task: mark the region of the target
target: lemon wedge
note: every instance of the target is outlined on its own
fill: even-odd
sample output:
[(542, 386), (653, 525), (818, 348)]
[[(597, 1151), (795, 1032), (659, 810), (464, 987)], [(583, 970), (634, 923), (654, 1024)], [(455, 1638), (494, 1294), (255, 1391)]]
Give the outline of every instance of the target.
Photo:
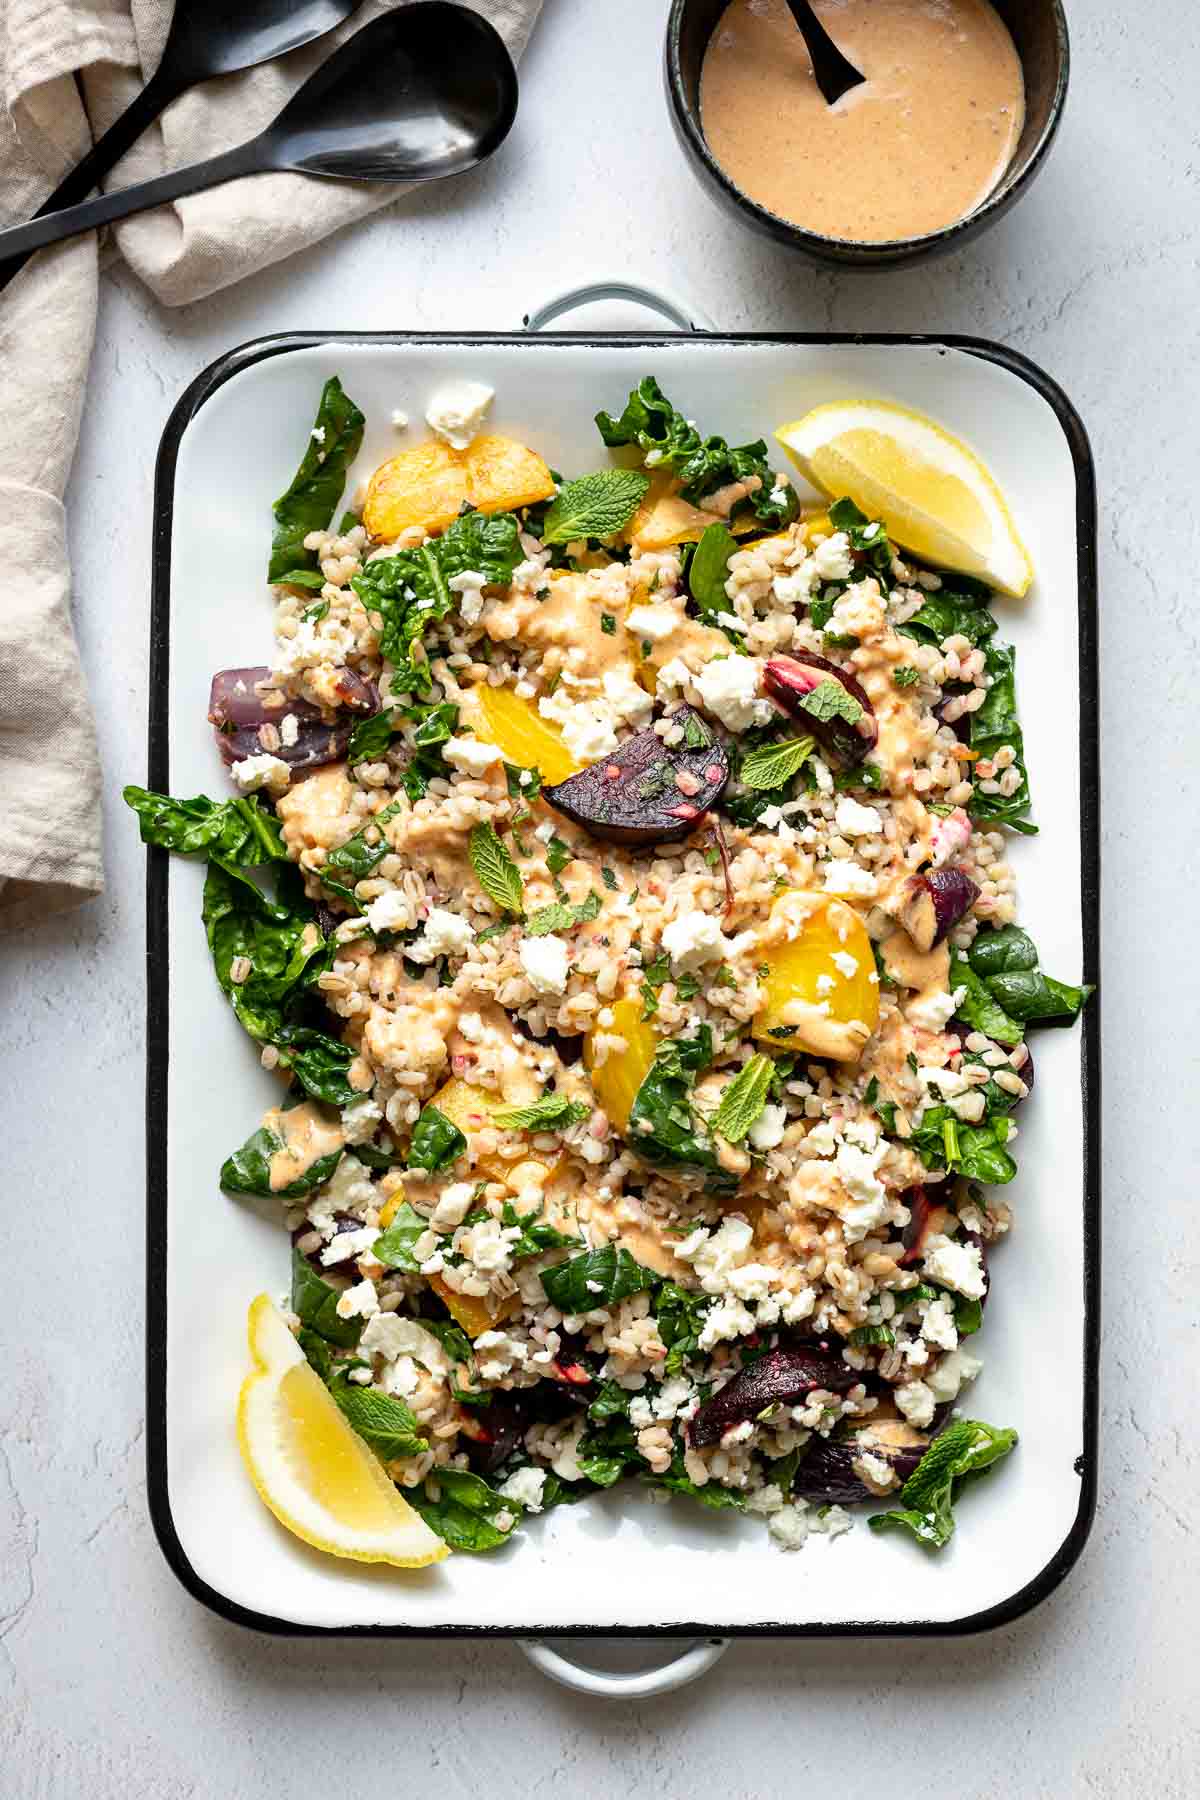
[(776, 430), (776, 437), (812, 484), (831, 496), (849, 496), (870, 518), (882, 520), (894, 542), (936, 566), (977, 577), (1005, 593), (1021, 597), (1034, 579), (1029, 556), (1016, 530), (1005, 498), (989, 471), (965, 444), (921, 414), (888, 402), (860, 400), (825, 404)]
[(351, 1428), (269, 1297), (262, 1293), (251, 1303), (248, 1321), (249, 1344), (254, 1367), (241, 1388), (237, 1418), (239, 1443), (245, 1466), (261, 1498), (285, 1527), (308, 1543), (335, 1556), (408, 1568), (422, 1567), (445, 1558), (448, 1549), (401, 1495), (375, 1455)]

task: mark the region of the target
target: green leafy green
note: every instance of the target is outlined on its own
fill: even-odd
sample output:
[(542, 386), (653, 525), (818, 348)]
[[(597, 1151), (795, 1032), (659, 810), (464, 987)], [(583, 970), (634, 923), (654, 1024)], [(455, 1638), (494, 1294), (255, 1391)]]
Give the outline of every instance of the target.
[(892, 680), (894, 685), (902, 688), (914, 685), (919, 682), (921, 677), (919, 669), (911, 665), (902, 665), (892, 670)]
[(707, 1313), (712, 1303), (707, 1295), (686, 1290), (673, 1281), (665, 1281), (659, 1290), (655, 1302), (655, 1312), (659, 1337), (668, 1351), (663, 1373), (668, 1377), (680, 1374), (685, 1363), (699, 1353), (699, 1340)]
[[(454, 1551), (477, 1553), (503, 1545), (523, 1514), (520, 1503), (501, 1496), (481, 1477), (465, 1471), (440, 1468), (418, 1488), (406, 1491), (406, 1497), (429, 1526)], [(437, 1499), (431, 1498), (431, 1490), (437, 1491)]]
[(291, 1069), (312, 1096), (341, 1108), (359, 1097), (346, 1075), (355, 1055), (350, 1046), (303, 1022), (315, 978), (329, 967), (333, 947), (324, 940), (298, 870), (290, 863), (278, 871), (276, 898), (272, 901), (243, 871), (215, 860), (209, 862), (201, 912), (217, 978), (241, 1025), (256, 1041), (273, 1044), (279, 1050), (279, 1067)]
[(343, 391), (339, 378), (331, 377), (324, 385), (314, 426), (298, 469), (288, 489), (273, 505), (275, 524), (267, 579), (273, 583), (294, 578), (296, 572), (317, 569), (316, 553), (305, 550), (304, 539), (311, 531), (324, 530), (330, 523), (346, 482), (347, 470), (360, 449), (365, 421), (363, 413)]
[(572, 929), (578, 924), (590, 921), (598, 916), (602, 903), (599, 895), (593, 891), (582, 903), (575, 905), (565, 902), (556, 902), (534, 912), (527, 919), (525, 929), (527, 934), (535, 937)]
[(468, 1144), (464, 1133), (434, 1105), (430, 1103), (424, 1106), (413, 1130), (408, 1155), (408, 1166), (434, 1173), (450, 1165), (463, 1154)]
[(1012, 1047), (1022, 1041), (1024, 1035), (1021, 1025), (1010, 1016), (993, 996), (988, 985), (976, 974), (968, 962), (958, 952), (951, 952), (949, 987), (952, 993), (964, 987), (965, 995), (956, 1010), (973, 1028), (997, 1042)]
[(772, 1081), (773, 1065), (770, 1058), (758, 1053), (744, 1065), (723, 1090), (717, 1108), (708, 1121), (710, 1131), (732, 1144), (740, 1143), (760, 1116), (766, 1104)]
[(569, 482), (562, 486), (545, 514), (540, 527), (541, 542), (548, 545), (568, 543), (580, 539), (606, 539), (621, 531), (632, 519), (649, 486), (649, 478), (636, 470), (609, 469)]
[(620, 1300), (653, 1287), (659, 1279), (654, 1272), (638, 1264), (628, 1251), (610, 1243), (542, 1271), (541, 1280), (548, 1299), (564, 1313), (581, 1314), (614, 1304)]
[(484, 575), (488, 584), (507, 584), (523, 554), (520, 545), (518, 520), (510, 513), (486, 514), (467, 510), (453, 520), (444, 533), (417, 548), (367, 562), (350, 583), (368, 611), (382, 614), (383, 626), (380, 641), (382, 653), (394, 666), (391, 693), (427, 694), (431, 680), (422, 642), (426, 628), (450, 615), (458, 598), (449, 585), (452, 578), (471, 570)]
[(777, 491), (769, 465), (767, 446), (762, 439), (733, 449), (720, 436), (701, 437), (696, 427), (676, 410), (653, 377), (644, 377), (631, 393), (619, 419), (601, 411), (595, 421), (605, 444), (610, 448), (635, 444), (643, 451), (647, 467), (666, 469), (680, 481), (684, 498), (697, 506), (728, 483), (757, 478), (758, 486), (747, 502), (762, 525), (777, 529), (790, 522), (799, 511), (795, 491), (787, 484)]
[(988, 609), (990, 596), (985, 588), (976, 592), (958, 592), (944, 588), (927, 594), (921, 608), (898, 629), (918, 641), (939, 647), (947, 638), (963, 635), (975, 648), (986, 647), (998, 629), (996, 620)]
[(794, 695), (795, 703), (810, 716), (823, 723), (838, 716), (853, 725), (863, 716), (863, 706), (837, 679), (828, 678), (806, 693)]
[[(364, 911), (353, 892), (356, 884), (370, 876), (391, 849), (383, 828), (401, 809), (400, 801), (393, 801), (341, 845), (329, 852), (319, 872), (323, 886), (342, 899), (356, 912)], [(374, 840), (368, 842), (368, 832)]]
[(989, 978), (987, 985), (992, 995), (1009, 1016), (1025, 1024), (1074, 1021), (1093, 989), (1090, 985), (1072, 986), (1059, 982), (1035, 969), (1000, 973)]
[(142, 841), (186, 856), (217, 856), (232, 866), (255, 866), (287, 858), (277, 819), (262, 807), (255, 795), (235, 797), (219, 803), (203, 795), (182, 801), (128, 784), (123, 790), (123, 800), (137, 813)]
[(895, 1344), (895, 1333), (889, 1326), (882, 1324), (857, 1327), (850, 1332), (848, 1342), (854, 1348), (878, 1347), (888, 1347)]
[(628, 1418), (632, 1393), (623, 1387), (613, 1378), (606, 1378), (601, 1383), (595, 1396), (587, 1408), (587, 1416), (591, 1421), (602, 1422), (617, 1416)]
[(389, 1225), (376, 1240), (372, 1248), (372, 1255), (385, 1266), (399, 1269), (405, 1273), (414, 1274), (419, 1272), (420, 1262), (414, 1253), (414, 1244), (429, 1228), (429, 1223), (407, 1201), (403, 1201), (396, 1210)]
[(329, 1391), (352, 1428), (384, 1462), (421, 1455), (429, 1447), (411, 1410), (403, 1400), (370, 1387), (351, 1383), (345, 1373), (337, 1372), (328, 1381)]
[(515, 863), (490, 822), (476, 824), (471, 830), (468, 847), (471, 864), (483, 892), (502, 910), (517, 915), (523, 911), (523, 881)]
[(939, 1105), (926, 1109), (908, 1142), (928, 1166), (949, 1168), (973, 1180), (994, 1185), (1004, 1184), (1012, 1180), (1017, 1171), (1015, 1161), (1004, 1147), (1012, 1128), (1004, 1115), (988, 1118), (977, 1124), (967, 1124), (959, 1120), (948, 1106)]
[(815, 749), (815, 740), (809, 736), (783, 742), (764, 745), (748, 754), (741, 763), (738, 776), (744, 785), (755, 790), (772, 790), (786, 785), (799, 771)]
[(999, 928), (980, 931), (967, 951), (967, 959), (973, 971), (985, 980), (994, 975), (1037, 969), (1040, 960), (1038, 952), (1031, 938), (1017, 925), (1012, 924)]
[(555, 834), (548, 841), (546, 848), (546, 860), (550, 874), (556, 877), (575, 857), (570, 848)]
[(689, 590), (702, 618), (715, 622), (717, 614), (731, 611), (731, 603), (726, 592), (729, 559), (737, 550), (737, 541), (725, 525), (716, 522), (705, 529), (688, 564), (687, 579)]
[(1018, 1442), (1016, 1430), (996, 1428), (976, 1420), (955, 1420), (935, 1439), (900, 1492), (901, 1507), (870, 1517), (870, 1529), (880, 1531), (898, 1526), (909, 1530), (926, 1548), (942, 1548), (951, 1538), (956, 1527), (952, 1509), (964, 1485), (1010, 1452)]
[(343, 1153), (340, 1148), (318, 1158), (283, 1188), (272, 1187), (270, 1159), (285, 1147), (284, 1140), (264, 1125), (251, 1135), (241, 1147), (227, 1158), (220, 1170), (219, 1183), (224, 1191), (290, 1199), (299, 1198), (322, 1186), (334, 1173)]
[(869, 519), (848, 496), (834, 501), (828, 508), (830, 520), (836, 530), (844, 532), (848, 537), (851, 548), (858, 554), (859, 560), (851, 577), (852, 582), (873, 574), (890, 579), (893, 551), (886, 529), (880, 521)]
[(303, 1326), (328, 1343), (347, 1348), (356, 1346), (364, 1323), (360, 1318), (341, 1319), (336, 1312), (340, 1292), (314, 1271), (300, 1251), (293, 1247), (290, 1304)]
[(688, 1496), (706, 1507), (716, 1510), (732, 1509), (741, 1510), (745, 1505), (745, 1495), (737, 1490), (721, 1486), (715, 1479), (698, 1487), (686, 1473), (682, 1449), (676, 1447), (669, 1470), (660, 1475), (647, 1475), (643, 1478), (648, 1485), (666, 1488), (670, 1491)]
[(378, 761), (387, 753), (395, 727), (394, 720), (396, 709), (385, 708), (372, 715), (360, 720), (354, 727), (347, 745), (347, 759), (351, 767), (365, 761)]
[(970, 746), (984, 758), (992, 758), (1004, 746), (1010, 746), (1015, 753), (1013, 765), (1020, 777), (1019, 784), (1011, 796), (982, 792), (977, 780), (967, 809), (972, 819), (982, 822), (1004, 824), (1023, 834), (1032, 834), (1037, 830), (1025, 817), (1031, 805), (1030, 787), (1024, 760), (1024, 741), (1017, 710), (1015, 690), (1015, 650), (1010, 646), (991, 642), (985, 650), (987, 672), (991, 679), (983, 704), (970, 718)]
[(603, 1488), (610, 1487), (621, 1478), (629, 1466), (644, 1466), (636, 1446), (636, 1432), (627, 1417), (614, 1411), (595, 1423), (589, 1408), (589, 1422), (579, 1441), (576, 1452), (581, 1469), (588, 1480)]
[(968, 995), (959, 1010), (972, 1026), (1002, 1044), (1013, 1046), (1023, 1040), (1025, 1025), (1040, 1023), (1071, 1023), (1078, 1015), (1093, 989), (1090, 985), (1069, 986), (1043, 974), (1038, 967), (1038, 953), (1028, 935), (1014, 925), (980, 934), (964, 957), (956, 952), (952, 957), (950, 987), (966, 986)]
[(507, 1108), (493, 1114), (493, 1123), (504, 1130), (538, 1131), (552, 1129), (563, 1130), (587, 1117), (590, 1109), (580, 1102), (573, 1102), (565, 1094), (548, 1093), (527, 1106)]
[(542, 1217), (540, 1210), (534, 1209), (521, 1216), (512, 1202), (504, 1201), (501, 1214), (501, 1225), (505, 1228), (517, 1227), (521, 1235), (511, 1243), (511, 1254), (514, 1262), (538, 1254), (547, 1249), (575, 1247), (583, 1241), (578, 1236), (562, 1233)]
[(695, 1038), (669, 1040), (659, 1045), (655, 1060), (638, 1090), (631, 1109), (626, 1139), (629, 1148), (646, 1163), (701, 1177), (706, 1190), (714, 1193), (731, 1192), (737, 1186), (737, 1177), (721, 1167), (704, 1122), (690, 1106), (689, 1090), (693, 1076), (711, 1057), (711, 1033), (706, 1026)]

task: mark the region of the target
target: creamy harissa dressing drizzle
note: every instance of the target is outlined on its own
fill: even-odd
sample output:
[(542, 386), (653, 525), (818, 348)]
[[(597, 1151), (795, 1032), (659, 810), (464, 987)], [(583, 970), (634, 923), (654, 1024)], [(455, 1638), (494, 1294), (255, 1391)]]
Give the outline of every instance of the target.
[(270, 1187), (277, 1193), (305, 1175), (313, 1164), (343, 1147), (344, 1135), (339, 1121), (312, 1101), (306, 1101), (289, 1109), (273, 1108), (265, 1116), (263, 1126), (281, 1140), (281, 1147), (271, 1155), (269, 1166)]
[(815, 0), (815, 10), (842, 51), (867, 79), (829, 108), (815, 85), (806, 46), (783, 0), (733, 0), (719, 22), (706, 52), (701, 81), (701, 118), (708, 145), (726, 172), (751, 198), (787, 220), (823, 235), (867, 243), (914, 237), (943, 228), (973, 211), (995, 187), (1012, 157), (1025, 119), (1021, 64), (1007, 29), (987, 0)]

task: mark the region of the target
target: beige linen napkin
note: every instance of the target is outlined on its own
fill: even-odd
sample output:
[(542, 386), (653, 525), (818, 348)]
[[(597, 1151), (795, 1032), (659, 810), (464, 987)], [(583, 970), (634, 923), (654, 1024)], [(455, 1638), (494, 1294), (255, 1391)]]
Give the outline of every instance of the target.
[[(43, 251), (0, 295), (0, 497), (9, 545), (0, 620), (0, 927), (35, 919), (96, 895), (102, 888), (99, 767), (93, 725), (70, 620), (70, 589), (62, 498), (74, 453), (95, 323), (98, 256), (93, 236)], [(159, 58), (172, 11), (162, 0), (0, 0), (0, 223), (29, 216), (83, 150), (119, 113)], [(127, 221), (115, 229), (116, 249), (162, 302), (173, 306), (200, 299), (393, 201), (406, 190), (387, 185), (345, 186), (282, 173), (243, 179)], [(181, 97), (123, 160), (106, 185), (118, 188), (228, 148), (255, 134), (338, 43), (388, 6), (367, 0), (339, 32), (276, 63), (214, 82)], [(515, 57), (524, 49), (542, 0), (470, 0), (500, 31)]]

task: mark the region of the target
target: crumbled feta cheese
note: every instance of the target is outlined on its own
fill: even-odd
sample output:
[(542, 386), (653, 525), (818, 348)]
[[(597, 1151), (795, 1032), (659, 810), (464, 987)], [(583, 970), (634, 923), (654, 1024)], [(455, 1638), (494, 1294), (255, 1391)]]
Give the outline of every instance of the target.
[(838, 801), (835, 813), (835, 826), (843, 836), (856, 837), (875, 835), (881, 831), (881, 817), (872, 807), (859, 803), (849, 795), (843, 795)]
[(654, 709), (654, 698), (633, 676), (626, 666), (605, 671), (603, 678), (604, 698), (617, 721), (636, 727), (648, 721)]
[(957, 1347), (958, 1339), (952, 1303), (943, 1298), (929, 1303), (921, 1324), (921, 1336), (937, 1347), (950, 1352)]
[(515, 1471), (497, 1490), (501, 1496), (518, 1503), (528, 1511), (536, 1514), (542, 1510), (542, 1496), (547, 1474), (546, 1470), (530, 1466)]
[(396, 429), (403, 430), (407, 428), (409, 423), (409, 415), (404, 411), (400, 409), (392, 409), (390, 416), (391, 423)]
[(412, 907), (406, 896), (398, 890), (390, 890), (371, 902), (366, 911), (366, 918), (371, 931), (377, 934), (389, 930), (406, 930), (412, 922)]
[(471, 736), (450, 737), (443, 747), (444, 759), (461, 772), (472, 775), (480, 775), (503, 758), (499, 747)]
[(459, 608), (463, 621), (468, 624), (475, 624), (481, 615), (483, 604), (483, 589), (488, 579), (486, 575), (474, 570), (466, 570), (449, 578), (447, 584), (451, 591), (459, 597)]
[(443, 1232), (451, 1231), (460, 1225), (470, 1209), (474, 1192), (474, 1184), (469, 1182), (458, 1182), (445, 1188), (429, 1220), (434, 1231)]
[(787, 573), (780, 572), (775, 575), (773, 585), (775, 597), (784, 606), (807, 605), (811, 598), (818, 576), (814, 558), (808, 556), (794, 571)]
[(846, 897), (874, 898), (877, 892), (877, 878), (873, 873), (845, 859), (828, 861), (824, 866), (824, 891), (829, 894)]
[(854, 567), (847, 535), (843, 532), (836, 532), (814, 547), (812, 560), (817, 574), (822, 581), (845, 580), (852, 572)]
[(858, 959), (846, 951), (837, 950), (831, 953), (831, 959), (838, 970), (846, 979), (851, 979), (858, 973), (859, 967)]
[(893, 1391), (896, 1405), (907, 1421), (917, 1429), (922, 1429), (932, 1423), (935, 1407), (935, 1398), (930, 1388), (922, 1379), (896, 1386)]
[(466, 449), (481, 428), (485, 416), (494, 398), (495, 389), (478, 381), (460, 379), (443, 384), (433, 395), (426, 411), (426, 420), (436, 435), (458, 450)]
[(405, 954), (410, 960), (427, 964), (440, 955), (457, 955), (465, 953), (475, 938), (474, 929), (466, 919), (448, 909), (433, 906), (425, 923), (422, 935), (406, 948)]
[(707, 963), (722, 961), (730, 947), (717, 918), (698, 909), (692, 909), (673, 920), (664, 928), (661, 941), (663, 949), (674, 966), (683, 972), (693, 972)]
[(280, 794), (288, 788), (291, 776), (290, 766), (283, 760), (273, 755), (265, 753), (236, 761), (231, 767), (231, 776), (242, 795), (252, 793), (265, 787), (271, 794)]
[(733, 1295), (717, 1301), (708, 1311), (699, 1339), (699, 1347), (704, 1350), (712, 1349), (718, 1342), (731, 1341), (750, 1335), (756, 1330), (758, 1322), (753, 1314)]
[(956, 1006), (955, 996), (949, 993), (937, 991), (918, 995), (909, 1001), (905, 1009), (908, 1020), (911, 1025), (933, 1031), (940, 1031), (954, 1014)]
[(559, 726), (565, 747), (575, 760), (584, 764), (596, 761), (616, 750), (618, 742), (611, 710), (604, 702), (596, 700), (573, 701), (562, 687), (553, 694), (539, 698), (538, 707), (540, 715)]
[(735, 654), (710, 661), (692, 681), (706, 710), (715, 715), (730, 731), (737, 732), (770, 722), (776, 715), (771, 702), (759, 697), (761, 666), (757, 658)]
[(853, 1459), (853, 1468), (863, 1482), (870, 1488), (881, 1493), (886, 1492), (897, 1484), (896, 1471), (888, 1460), (869, 1451), (863, 1451)]
[(568, 949), (565, 941), (552, 933), (541, 937), (524, 937), (519, 946), (519, 959), (536, 993), (561, 995), (565, 990), (568, 976)]
[(982, 1367), (982, 1360), (965, 1349), (959, 1348), (942, 1357), (926, 1379), (926, 1383), (938, 1404), (944, 1404), (957, 1398), (963, 1385), (974, 1379)]
[(782, 1142), (787, 1122), (787, 1114), (785, 1106), (768, 1104), (749, 1130), (749, 1140), (753, 1148), (759, 1151), (766, 1151), (774, 1148)]
[(814, 1532), (824, 1534), (827, 1538), (833, 1539), (853, 1529), (853, 1518), (842, 1506), (835, 1504), (820, 1512), (812, 1519), (811, 1528)]
[(786, 1505), (770, 1515), (768, 1521), (768, 1530), (772, 1540), (783, 1550), (794, 1551), (802, 1548), (809, 1531), (808, 1508), (803, 1502)]
[(299, 733), (299, 719), (295, 713), (289, 712), (280, 721), (279, 728), (281, 741), (284, 747), (294, 747), (298, 741)]
[(941, 1233), (930, 1239), (924, 1257), (924, 1272), (933, 1280), (969, 1298), (982, 1298), (986, 1290), (986, 1281), (979, 1247), (972, 1244), (960, 1244)]
[(438, 1340), (416, 1321), (396, 1313), (380, 1312), (371, 1318), (364, 1329), (358, 1345), (359, 1354), (369, 1357), (377, 1354), (390, 1363), (402, 1357), (413, 1357), (433, 1374), (448, 1373), (450, 1363)]
[(341, 1119), (343, 1134), (347, 1144), (368, 1143), (373, 1137), (377, 1126), (382, 1120), (383, 1114), (380, 1105), (369, 1095), (364, 1095), (343, 1109)]
[(848, 1243), (858, 1242), (885, 1220), (888, 1207), (886, 1191), (875, 1172), (887, 1149), (886, 1144), (879, 1144), (869, 1151), (849, 1142), (843, 1142), (838, 1148), (835, 1164), (840, 1182), (853, 1204), (841, 1210), (844, 1235)]
[(637, 637), (656, 644), (670, 636), (681, 625), (681, 614), (670, 604), (638, 605), (629, 611), (625, 622), (627, 631)]
[(357, 1230), (339, 1232), (321, 1252), (322, 1265), (329, 1266), (361, 1256), (372, 1246), (380, 1234), (378, 1228), (364, 1227)]
[(341, 1319), (348, 1320), (357, 1317), (369, 1319), (379, 1312), (378, 1293), (372, 1280), (363, 1280), (345, 1291), (339, 1298), (336, 1304), (336, 1312)]

